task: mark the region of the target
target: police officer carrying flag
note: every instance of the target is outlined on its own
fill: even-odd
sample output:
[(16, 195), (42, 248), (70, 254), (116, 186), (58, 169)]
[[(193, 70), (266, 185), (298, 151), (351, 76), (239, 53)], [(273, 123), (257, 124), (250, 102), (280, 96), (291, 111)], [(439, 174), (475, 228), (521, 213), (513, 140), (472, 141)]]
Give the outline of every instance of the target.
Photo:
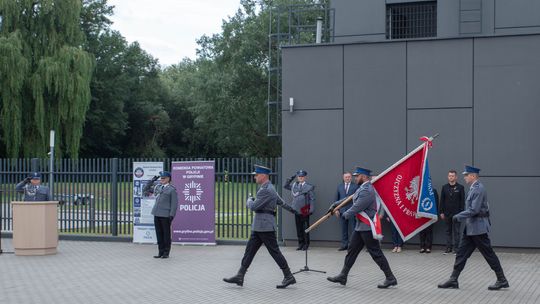
[(242, 259), (240, 268), (235, 276), (223, 279), (225, 282), (243, 286), (244, 281), (244, 277), (258, 250), (264, 244), (270, 254), (283, 272), (284, 278), (281, 284), (277, 285), (276, 288), (285, 288), (290, 285), (297, 283), (291, 271), (285, 258), (282, 254), (277, 244), (275, 219), (276, 213), (275, 207), (279, 205), (290, 212), (295, 212), (292, 208), (283, 202), (279, 195), (278, 195), (269, 179), (270, 169), (262, 166), (256, 165), (253, 174), (257, 184), (260, 185), (255, 198), (250, 196), (246, 202), (246, 206), (255, 213), (252, 225), (252, 232), (246, 247), (244, 256)]
[(488, 234), (490, 230), (489, 207), (486, 190), (483, 185), (479, 180), (479, 175), (480, 169), (469, 166), (465, 166), (464, 177), (466, 183), (471, 185), (465, 203), (465, 209), (453, 217), (454, 221), (465, 222), (465, 227), (461, 241), (457, 252), (452, 274), (446, 282), (438, 285), (439, 288), (459, 288), (458, 278), (468, 259), (477, 248), (495, 273), (497, 278), (496, 283), (488, 287), (489, 290), (498, 290), (502, 288), (508, 288), (509, 284), (505, 276), (499, 260), (492, 248)]
[(50, 201), (50, 192), (48, 187), (41, 185), (41, 175), (39, 172), (35, 172), (16, 185), (16, 191), (20, 193), (24, 193), (23, 201)]
[[(356, 224), (355, 230), (350, 241), (347, 253), (342, 270), (338, 275), (326, 278), (329, 281), (346, 285), (348, 274), (355, 262), (364, 245), (372, 258), (383, 272), (386, 278), (383, 283), (376, 286), (379, 288), (386, 288), (397, 285), (397, 281), (390, 267), (388, 262), (381, 249), (379, 241), (373, 237), (370, 225), (358, 220)], [(356, 183), (360, 186), (353, 196), (353, 204), (347, 211), (343, 213), (343, 218), (352, 219), (359, 213), (364, 212), (371, 218), (375, 217), (377, 210), (376, 195), (373, 187), (370, 181), (371, 177), (371, 170), (359, 167), (358, 166), (353, 174)], [(338, 201), (331, 206), (329, 212), (340, 218), (340, 211), (333, 209), (342, 201)]]

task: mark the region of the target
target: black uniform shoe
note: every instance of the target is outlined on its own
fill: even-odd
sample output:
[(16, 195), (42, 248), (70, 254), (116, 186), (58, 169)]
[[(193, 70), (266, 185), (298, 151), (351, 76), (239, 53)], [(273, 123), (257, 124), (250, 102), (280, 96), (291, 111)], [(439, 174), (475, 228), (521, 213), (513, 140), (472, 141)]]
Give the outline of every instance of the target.
[(284, 279), (283, 279), (281, 284), (276, 286), (276, 288), (281, 289), (285, 288), (288, 286), (296, 283), (296, 281), (294, 277), (289, 268), (285, 269), (283, 269)]
[(450, 289), (450, 288), (454, 289), (458, 289), (459, 287), (459, 285), (457, 279), (458, 278), (450, 277), (450, 279), (443, 283), (439, 284), (438, 283), (438, 288), (446, 289)]
[(303, 247), (303, 245), (299, 245), (296, 249), (297, 251), (302, 250), (303, 250), (304, 245)]
[(161, 256), (162, 259), (166, 259), (170, 257), (169, 256), (168, 254), (165, 254)]
[(156, 255), (152, 257), (154, 258), (160, 258), (164, 255), (161, 254)]
[(236, 284), (239, 286), (243, 286), (245, 271), (244, 271), (241, 269), (235, 276), (228, 278), (223, 278), (223, 281), (229, 283)]
[(348, 249), (348, 247), (347, 246), (343, 246), (339, 248), (338, 251), (344, 251)]
[(302, 249), (302, 251), (304, 251), (308, 250), (309, 245), (304, 245)]
[(443, 254), (445, 254), (445, 255), (449, 253), (452, 253), (452, 249), (451, 248), (447, 248)]
[(509, 284), (506, 278), (505, 277), (503, 272), (498, 272), (496, 273), (497, 277), (497, 282), (496, 280), (495, 284), (489, 286), (488, 289), (489, 290), (498, 290), (502, 288), (509, 288)]
[(341, 273), (337, 275), (332, 277), (327, 277), (327, 280), (331, 282), (338, 283), (339, 283), (342, 285), (346, 285), (347, 281), (347, 274), (345, 274)]
[(495, 284), (489, 286), (488, 289), (489, 290), (498, 290), (502, 288), (509, 288), (509, 284), (507, 280), (506, 279), (503, 281), (497, 280), (495, 283)]
[(396, 286), (397, 284), (397, 279), (393, 276), (391, 277), (387, 277), (382, 284), (377, 285), (377, 287), (381, 289), (385, 289), (391, 286)]

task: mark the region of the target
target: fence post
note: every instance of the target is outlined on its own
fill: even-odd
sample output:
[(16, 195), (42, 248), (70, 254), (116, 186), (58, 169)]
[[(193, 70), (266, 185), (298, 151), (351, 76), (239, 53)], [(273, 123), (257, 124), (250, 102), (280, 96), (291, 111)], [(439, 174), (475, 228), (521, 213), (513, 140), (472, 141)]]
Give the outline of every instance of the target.
[(118, 197), (117, 193), (118, 189), (118, 158), (112, 158), (111, 161), (111, 212), (112, 222), (111, 231), (113, 236), (118, 236)]
[[(277, 187), (277, 191), (281, 197), (282, 195), (282, 158), (280, 157), (278, 158), (277, 159), (277, 182), (276, 180)], [(282, 242), (283, 241), (282, 222), (283, 212), (282, 208), (278, 208), (278, 241)]]

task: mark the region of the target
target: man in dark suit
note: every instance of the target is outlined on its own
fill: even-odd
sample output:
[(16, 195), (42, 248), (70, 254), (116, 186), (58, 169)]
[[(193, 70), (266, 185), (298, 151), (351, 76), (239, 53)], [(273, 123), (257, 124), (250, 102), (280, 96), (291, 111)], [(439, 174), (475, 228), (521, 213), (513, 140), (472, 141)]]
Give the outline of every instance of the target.
[[(158, 255), (154, 256), (154, 258), (160, 258), (164, 259), (169, 258), (171, 247), (171, 225), (177, 210), (177, 193), (175, 187), (170, 184), (171, 178), (170, 172), (162, 171), (159, 176), (156, 176), (148, 183), (142, 191), (147, 195), (152, 192), (156, 198), (156, 200), (151, 212), (154, 217), (154, 222), (158, 247)], [(157, 182), (158, 177), (161, 181)]]
[[(340, 201), (354, 194), (358, 188), (358, 184), (352, 183), (352, 174), (349, 172), (345, 172), (343, 175), (343, 183), (339, 184), (336, 192), (335, 201)], [(356, 221), (356, 218), (346, 219), (342, 215), (340, 219), (341, 229), (341, 246), (337, 251), (342, 251), (347, 250), (349, 244), (349, 240), (352, 235)], [(352, 201), (340, 209), (341, 213), (346, 212), (352, 205)]]
[(440, 218), (445, 221), (446, 227), (446, 250), (444, 254), (450, 253), (454, 250), (457, 250), (459, 246), (460, 232), (460, 222), (453, 222), (453, 216), (464, 210), (465, 195), (465, 191), (463, 186), (457, 182), (457, 172), (451, 169), (448, 173), (448, 183), (443, 186), (441, 190), (440, 205), (439, 209), (440, 211)]
[[(353, 233), (341, 272), (337, 276), (327, 278), (329, 281), (346, 285), (348, 274), (351, 268), (354, 264), (360, 252), (365, 246), (372, 258), (383, 272), (386, 278), (383, 283), (376, 286), (379, 288), (386, 288), (397, 285), (397, 280), (394, 275), (385, 256), (380, 247), (379, 240), (375, 239), (371, 230), (371, 226), (369, 222), (364, 222), (365, 218), (361, 216), (362, 220), (357, 221), (354, 233)], [(371, 170), (357, 167), (353, 175), (355, 176), (355, 183), (360, 186), (353, 196), (353, 205), (342, 215), (346, 218), (350, 219), (356, 217), (357, 214), (366, 216), (371, 219), (377, 214), (376, 193), (370, 181), (371, 177)], [(340, 210), (333, 210), (339, 203), (338, 201), (331, 206), (330, 212), (338, 217), (340, 216)]]
[(278, 205), (290, 212), (294, 213), (294, 210), (289, 206), (283, 203), (269, 179), (270, 169), (266, 167), (256, 165), (254, 175), (257, 184), (260, 185), (255, 198), (250, 196), (246, 202), (246, 206), (255, 213), (252, 225), (252, 232), (249, 240), (247, 244), (244, 256), (241, 262), (241, 266), (238, 272), (235, 276), (222, 279), (226, 282), (243, 286), (244, 277), (258, 250), (264, 244), (270, 254), (274, 260), (283, 271), (284, 277), (283, 282), (275, 287), (281, 289), (297, 282), (291, 272), (285, 257), (282, 254), (277, 244), (275, 219), (276, 213), (276, 206)]
[(487, 193), (483, 185), (479, 180), (479, 173), (480, 169), (470, 166), (466, 166), (463, 173), (466, 183), (471, 185), (465, 203), (464, 211), (457, 214), (452, 218), (455, 221), (465, 222), (465, 227), (461, 241), (457, 252), (452, 274), (446, 282), (438, 285), (439, 288), (459, 288), (458, 282), (458, 278), (465, 266), (467, 260), (477, 248), (496, 275), (498, 281), (488, 287), (489, 290), (498, 290), (502, 288), (508, 288), (509, 284), (505, 276), (499, 260), (492, 248), (488, 233), (490, 232), (489, 205), (487, 197)]

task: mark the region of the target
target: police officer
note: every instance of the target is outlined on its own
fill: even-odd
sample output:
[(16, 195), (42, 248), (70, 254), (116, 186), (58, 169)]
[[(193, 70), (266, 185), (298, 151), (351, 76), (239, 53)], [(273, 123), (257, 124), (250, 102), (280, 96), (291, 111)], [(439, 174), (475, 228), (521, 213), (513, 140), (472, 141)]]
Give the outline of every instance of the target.
[(284, 278), (281, 284), (276, 286), (276, 288), (285, 288), (290, 285), (297, 283), (291, 271), (285, 258), (282, 254), (277, 244), (275, 218), (276, 213), (275, 208), (279, 205), (290, 212), (295, 212), (292, 208), (284, 203), (278, 195), (269, 179), (270, 169), (262, 166), (256, 165), (253, 173), (256, 183), (260, 185), (255, 198), (250, 196), (246, 202), (246, 206), (255, 213), (252, 225), (252, 232), (246, 247), (244, 255), (241, 262), (241, 266), (236, 275), (232, 277), (222, 279), (226, 282), (243, 286), (244, 278), (246, 272), (259, 248), (264, 244), (271, 256), (282, 270), (284, 275)]
[(50, 201), (50, 192), (48, 187), (41, 185), (41, 174), (38, 172), (33, 172), (31, 175), (16, 185), (16, 191), (20, 193), (24, 193), (23, 201)]
[(498, 258), (491, 246), (488, 234), (490, 230), (489, 207), (486, 190), (483, 185), (479, 180), (479, 175), (480, 169), (469, 166), (465, 166), (464, 177), (466, 183), (471, 185), (465, 203), (465, 209), (453, 217), (454, 221), (465, 221), (465, 227), (461, 241), (457, 252), (453, 271), (449, 279), (445, 282), (437, 286), (440, 288), (459, 288), (458, 282), (458, 278), (465, 265), (467, 260), (477, 248), (495, 273), (497, 278), (496, 283), (488, 287), (489, 290), (498, 290), (502, 288), (508, 288), (509, 284), (504, 274), (502, 267)]
[[(171, 176), (170, 172), (162, 171), (159, 176), (156, 176), (148, 183), (142, 191), (147, 195), (152, 192), (156, 198), (155, 204), (152, 209), (151, 214), (154, 215), (154, 222), (158, 246), (158, 255), (153, 257), (165, 259), (169, 257), (171, 246), (171, 225), (177, 210), (177, 193), (175, 187), (170, 184), (171, 180)], [(156, 182), (159, 177), (160, 182)]]
[[(374, 238), (371, 230), (371, 226), (361, 221), (357, 221), (355, 229), (353, 233), (345, 259), (343, 268), (339, 274), (333, 277), (327, 277), (329, 281), (346, 285), (348, 274), (358, 255), (365, 246), (372, 258), (384, 273), (386, 277), (385, 281), (377, 286), (379, 288), (386, 288), (397, 285), (397, 281), (391, 270), (389, 264), (380, 247), (379, 241)], [(343, 213), (343, 217), (350, 219), (354, 218), (357, 214), (363, 211), (372, 219), (377, 212), (376, 195), (370, 181), (371, 171), (365, 168), (357, 167), (353, 174), (356, 184), (360, 185), (353, 197), (353, 204), (347, 211)], [(333, 210), (340, 202), (338, 201), (331, 206), (330, 212), (339, 218), (340, 214), (339, 210)]]
[[(309, 228), (309, 216), (314, 212), (315, 202), (315, 198), (314, 191), (315, 187), (311, 184), (306, 182), (307, 172), (304, 170), (299, 170), (296, 174), (287, 179), (284, 188), (291, 191), (293, 199), (292, 206), (295, 211), (295, 220), (298, 242), (297, 250), (307, 250), (310, 243), (310, 238), (308, 233), (305, 233), (305, 229)], [(298, 180), (293, 183), (295, 178)]]

